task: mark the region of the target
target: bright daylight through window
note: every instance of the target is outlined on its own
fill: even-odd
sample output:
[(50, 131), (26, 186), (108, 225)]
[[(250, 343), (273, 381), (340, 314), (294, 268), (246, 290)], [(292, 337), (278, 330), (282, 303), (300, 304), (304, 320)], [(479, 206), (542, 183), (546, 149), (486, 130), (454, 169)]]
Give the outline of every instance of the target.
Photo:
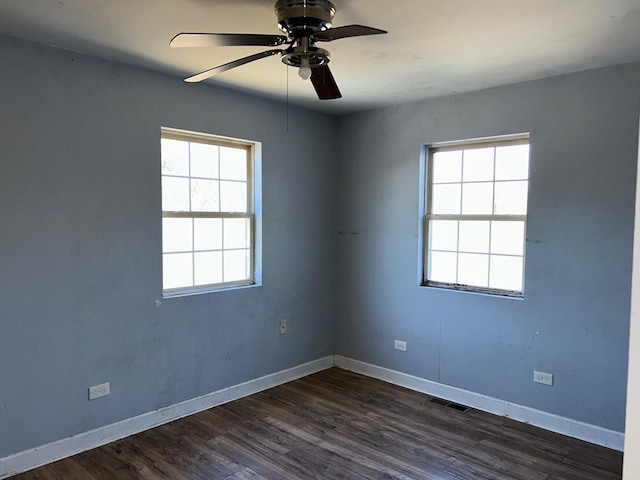
[(425, 213), (425, 243), (423, 285), (521, 297), (523, 292), (529, 168), (529, 141), (528, 134), (485, 141), (439, 144), (429, 147), (427, 153)]
[(163, 128), (161, 141), (162, 203), (163, 219), (162, 232), (163, 270), (163, 288), (165, 296), (206, 291), (254, 283), (254, 237), (253, 158), (252, 145), (207, 135)]

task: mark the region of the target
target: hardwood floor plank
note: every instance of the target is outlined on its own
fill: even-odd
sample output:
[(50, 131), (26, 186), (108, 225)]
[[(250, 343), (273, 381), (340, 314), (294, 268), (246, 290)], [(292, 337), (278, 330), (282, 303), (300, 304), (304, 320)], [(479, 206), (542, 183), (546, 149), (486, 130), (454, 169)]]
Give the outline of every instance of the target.
[(83, 472), (77, 472), (73, 467), (73, 462), (69, 461), (72, 459), (64, 459), (66, 460), (56, 462), (45, 467), (41, 467), (37, 469), (22, 475), (11, 477), (12, 479), (16, 478), (34, 480), (58, 480), (62, 479), (69, 480), (81, 480), (85, 478), (89, 478), (91, 477), (81, 476)]
[(280, 458), (276, 458), (264, 452), (259, 444), (247, 444), (241, 439), (230, 433), (212, 440), (210, 444), (213, 448), (222, 452), (227, 456), (235, 458), (237, 463), (267, 478), (275, 480), (282, 480), (303, 478), (296, 475), (287, 466), (283, 466)]
[(286, 458), (294, 465), (298, 467), (303, 478), (332, 479), (342, 479), (367, 480), (380, 475), (381, 473), (367, 466), (359, 464), (332, 451), (316, 446), (308, 445), (304, 448), (293, 450), (287, 454)]
[(602, 470), (618, 472), (618, 468), (622, 465), (623, 453), (614, 450), (602, 449), (594, 451), (591, 445), (586, 442), (582, 442), (578, 441), (567, 456), (566, 461), (571, 463), (582, 464), (592, 466)]
[(480, 471), (486, 471), (498, 477), (503, 477), (516, 480), (546, 480), (548, 474), (538, 469), (533, 465), (523, 462), (521, 456), (506, 456), (494, 450), (483, 448), (483, 444), (479, 444), (462, 454), (459, 454), (454, 466), (449, 468), (448, 471), (455, 471), (455, 464), (459, 465), (462, 462), (467, 465), (472, 465)]
[(466, 480), (519, 480), (517, 477), (504, 473), (497, 472), (492, 468), (481, 465), (473, 462), (469, 462), (468, 459), (461, 459), (460, 461), (456, 461), (446, 469), (447, 472), (456, 475), (460, 478)]
[(621, 471), (616, 473), (586, 464), (581, 464), (577, 462), (571, 463), (565, 458), (558, 460), (552, 457), (539, 455), (533, 450), (528, 452), (524, 449), (516, 448), (515, 450), (502, 443), (498, 444), (489, 440), (480, 442), (479, 448), (496, 456), (502, 457), (515, 454), (519, 464), (546, 474), (549, 476), (563, 476), (567, 478), (579, 478), (583, 480), (615, 480), (621, 478)]
[(225, 478), (225, 480), (268, 480), (267, 478), (262, 476), (247, 468), (240, 471), (236, 473), (231, 476)]
[(473, 410), (462, 412), (432, 402), (432, 397), (337, 368), (333, 368), (200, 413), (14, 477), (13, 480), (267, 480), (326, 479), (527, 480), (620, 480), (623, 454), (508, 419)]

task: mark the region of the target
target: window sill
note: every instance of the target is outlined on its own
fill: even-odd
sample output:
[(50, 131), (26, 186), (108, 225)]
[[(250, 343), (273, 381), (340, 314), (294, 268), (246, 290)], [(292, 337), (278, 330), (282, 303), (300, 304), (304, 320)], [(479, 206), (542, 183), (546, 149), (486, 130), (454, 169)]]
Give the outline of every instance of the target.
[(426, 282), (419, 285), (419, 288), (425, 288), (450, 291), (454, 291), (496, 298), (502, 298), (516, 300), (524, 300), (524, 292), (518, 292), (485, 288), (477, 288), (460, 285)]
[(187, 297), (199, 295), (213, 294), (217, 293), (240, 290), (253, 288), (261, 286), (261, 283), (253, 282), (251, 283), (245, 283), (221, 286), (219, 287), (210, 287), (203, 289), (193, 289), (189, 290), (185, 289), (165, 292), (163, 292), (163, 299), (167, 299)]

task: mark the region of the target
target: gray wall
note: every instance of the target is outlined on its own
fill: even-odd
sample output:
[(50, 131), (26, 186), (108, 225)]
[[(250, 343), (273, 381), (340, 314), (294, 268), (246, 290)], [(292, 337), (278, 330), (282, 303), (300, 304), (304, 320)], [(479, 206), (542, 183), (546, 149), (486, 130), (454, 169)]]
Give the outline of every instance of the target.
[[(339, 209), (338, 220), (340, 231), (338, 253), (338, 320), (336, 353), (370, 363), (618, 431), (624, 430), (632, 246), (640, 77), (640, 66), (631, 65), (565, 76), (343, 117), (340, 121)], [(530, 192), (524, 301), (417, 286), (418, 257), (419, 157), (421, 144), (514, 133), (531, 132)], [(533, 369), (554, 373), (555, 386), (549, 387), (532, 383)], [(393, 350), (393, 339), (408, 340), (408, 353)]]
[[(0, 37), (0, 279), (0, 459), (4, 456), (332, 354), (334, 350), (332, 284), (335, 251), (333, 163), (336, 122), (331, 117), (291, 107), (287, 134), (285, 105), (213, 87), (186, 85), (181, 80), (84, 56)], [(161, 125), (263, 141), (263, 287), (167, 300), (158, 309), (153, 302), (161, 296), (160, 130)], [(112, 396), (88, 403), (87, 386), (110, 381)], [(278, 334), (278, 320), (289, 319), (289, 334)]]

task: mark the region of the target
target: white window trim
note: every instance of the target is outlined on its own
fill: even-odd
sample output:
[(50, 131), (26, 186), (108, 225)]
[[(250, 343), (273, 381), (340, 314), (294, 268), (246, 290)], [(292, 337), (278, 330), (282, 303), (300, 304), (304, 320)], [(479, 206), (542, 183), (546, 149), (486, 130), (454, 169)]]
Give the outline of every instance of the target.
[[(526, 215), (467, 215), (463, 214), (445, 215), (430, 214), (432, 189), (431, 179), (432, 157), (435, 152), (441, 151), (467, 149), (471, 147), (494, 146), (503, 146), (523, 144), (530, 144), (530, 133), (522, 133), (509, 135), (479, 138), (467, 140), (435, 143), (422, 146), (420, 157), (420, 183), (419, 187), (420, 195), (420, 205), (419, 250), (418, 285), (422, 287), (435, 288), (519, 299), (524, 299), (526, 263), (526, 243), (528, 220), (528, 206)], [(429, 252), (429, 220), (461, 220), (525, 221), (523, 253), (522, 290), (516, 291), (427, 280)], [(496, 183), (495, 179), (487, 183)]]
[(163, 289), (163, 299), (203, 294), (261, 286), (262, 280), (262, 144), (258, 142), (167, 127), (161, 127), (161, 138), (184, 140), (221, 146), (243, 147), (247, 149), (247, 185), (248, 207), (247, 212), (180, 212), (162, 211), (162, 218), (248, 218), (251, 224), (250, 267), (250, 278), (245, 280), (167, 289)]

